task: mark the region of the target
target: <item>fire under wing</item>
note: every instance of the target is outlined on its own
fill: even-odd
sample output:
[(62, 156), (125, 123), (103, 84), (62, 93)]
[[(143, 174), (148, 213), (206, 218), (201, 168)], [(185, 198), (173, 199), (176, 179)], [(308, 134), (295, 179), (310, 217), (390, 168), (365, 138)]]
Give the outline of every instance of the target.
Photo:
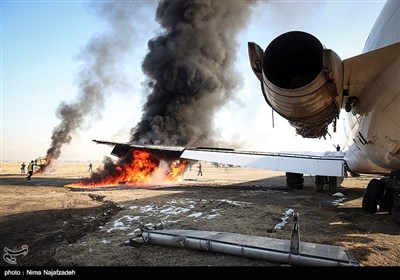
[(99, 144), (115, 145), (111, 154), (119, 157), (123, 157), (132, 149), (145, 150), (159, 158), (169, 160), (177, 160), (181, 159), (211, 162), (222, 164), (226, 164), (244, 167), (249, 167), (269, 170), (327, 176), (344, 177), (345, 171), (345, 167), (344, 154), (339, 152), (326, 153), (318, 155), (314, 154), (276, 153), (245, 151), (230, 149), (207, 148), (201, 147), (189, 148), (185, 147), (171, 146), (139, 145), (132, 143), (122, 143), (94, 140), (93, 141)]

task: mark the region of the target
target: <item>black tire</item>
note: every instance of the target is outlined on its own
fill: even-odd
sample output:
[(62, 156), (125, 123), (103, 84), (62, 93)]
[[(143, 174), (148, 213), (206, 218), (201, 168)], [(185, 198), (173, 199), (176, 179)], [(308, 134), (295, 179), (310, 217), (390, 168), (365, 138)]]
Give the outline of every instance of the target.
[(380, 209), (382, 209), (390, 212), (392, 210), (394, 198), (395, 192), (393, 189), (390, 189), (386, 188), (381, 202), (379, 203), (380, 207)]
[(325, 176), (316, 175), (315, 177), (316, 191), (319, 192), (323, 192), (325, 183)]
[(329, 187), (329, 191), (333, 193), (335, 193), (337, 190), (337, 177), (331, 176), (330, 175), (328, 179)]
[(391, 217), (392, 221), (396, 223), (396, 224), (400, 224), (400, 208), (394, 206), (391, 211)]
[(286, 177), (289, 178), (301, 178), (304, 176), (302, 175), (304, 174), (300, 173), (286, 172)]
[(302, 178), (289, 177), (287, 178), (286, 179), (286, 183), (289, 184), (303, 184), (304, 182), (304, 178), (300, 177)]
[(378, 211), (378, 204), (379, 202), (383, 197), (385, 186), (383, 181), (376, 179), (372, 179), (369, 183), (364, 194), (362, 203), (362, 207), (364, 211), (374, 214)]
[(289, 188), (289, 190), (296, 189), (301, 189), (303, 188), (303, 184), (301, 183), (295, 183), (291, 184), (286, 184), (288, 190)]
[(297, 184), (294, 186), (298, 189), (303, 189), (303, 184), (301, 183), (302, 184)]
[(287, 189), (290, 190), (295, 189), (295, 185), (293, 184), (286, 184)]
[(395, 223), (400, 224), (400, 193), (399, 191), (395, 191), (394, 194), (393, 199), (394, 197), (393, 204), (391, 211), (391, 218)]

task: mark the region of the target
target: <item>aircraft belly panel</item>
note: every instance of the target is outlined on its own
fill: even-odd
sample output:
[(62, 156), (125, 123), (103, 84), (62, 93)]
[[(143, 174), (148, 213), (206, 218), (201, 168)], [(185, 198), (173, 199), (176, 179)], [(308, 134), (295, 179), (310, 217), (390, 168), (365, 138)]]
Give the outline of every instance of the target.
[(400, 91), (394, 98), (383, 110), (384, 115), (396, 126), (400, 129)]

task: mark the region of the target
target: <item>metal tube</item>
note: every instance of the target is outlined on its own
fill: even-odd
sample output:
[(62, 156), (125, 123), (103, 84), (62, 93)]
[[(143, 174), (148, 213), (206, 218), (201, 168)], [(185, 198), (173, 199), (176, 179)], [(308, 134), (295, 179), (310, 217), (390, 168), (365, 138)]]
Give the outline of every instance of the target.
[[(333, 258), (330, 256), (320, 256), (310, 254), (311, 250), (317, 246), (326, 246), (335, 247), (332, 249), (343, 249), (340, 247), (327, 245), (307, 243), (302, 243), (303, 250), (306, 254), (299, 252), (299, 254), (290, 253), (290, 247), (288, 241), (284, 240), (269, 238), (264, 238), (268, 241), (281, 249), (261, 247), (249, 245), (245, 245), (234, 242), (229, 242), (222, 240), (218, 240), (211, 238), (207, 238), (185, 234), (185, 230), (180, 230), (177, 234), (172, 231), (162, 231), (153, 230), (142, 232), (142, 237), (145, 243), (167, 246), (188, 248), (198, 250), (214, 252), (263, 260), (280, 263), (284, 263), (292, 265), (313, 266), (358, 266), (358, 263), (352, 258), (344, 258), (340, 250), (327, 250), (330, 251), (337, 251), (338, 258)], [(223, 233), (198, 232), (199, 234), (216, 236), (216, 238), (223, 237)], [(243, 235), (236, 235), (228, 232), (229, 237), (239, 237), (243, 239)], [(193, 233), (192, 230), (187, 232)]]

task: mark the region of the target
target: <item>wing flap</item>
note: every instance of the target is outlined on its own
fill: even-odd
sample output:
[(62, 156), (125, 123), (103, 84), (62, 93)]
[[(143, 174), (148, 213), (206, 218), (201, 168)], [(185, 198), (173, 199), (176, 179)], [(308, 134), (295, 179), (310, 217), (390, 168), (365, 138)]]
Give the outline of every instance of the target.
[(371, 80), (382, 72), (386, 68), (396, 60), (400, 55), (400, 43), (396, 43), (391, 45), (366, 53), (347, 59), (343, 61), (344, 73), (344, 86), (348, 88), (349, 95), (357, 97), (363, 92), (365, 87)]
[(186, 159), (213, 162), (224, 164), (228, 164), (277, 171), (330, 176), (344, 177), (345, 169), (345, 162), (342, 155), (334, 156), (329, 156), (319, 155), (321, 156), (303, 154), (273, 153), (238, 151), (209, 150), (190, 148), (184, 150), (180, 158)]

